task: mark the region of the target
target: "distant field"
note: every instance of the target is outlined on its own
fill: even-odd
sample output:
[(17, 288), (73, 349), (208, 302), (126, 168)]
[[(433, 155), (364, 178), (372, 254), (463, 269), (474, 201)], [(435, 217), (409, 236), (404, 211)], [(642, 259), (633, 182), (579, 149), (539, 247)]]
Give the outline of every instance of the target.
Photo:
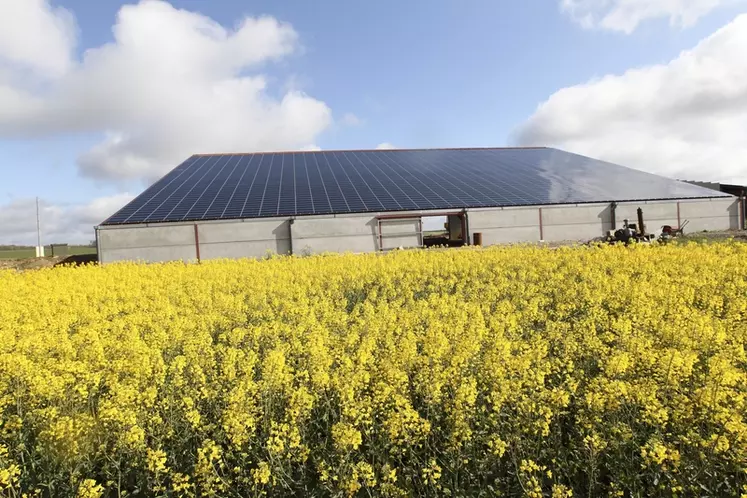
[[(0, 259), (18, 259), (33, 258), (35, 255), (35, 250), (34, 246), (29, 248), (9, 249), (10, 250), (0, 249)], [(96, 248), (88, 246), (80, 246), (72, 245), (68, 247), (67, 255), (75, 255), (96, 254)], [(45, 256), (48, 256), (52, 255), (50, 246), (45, 246)]]

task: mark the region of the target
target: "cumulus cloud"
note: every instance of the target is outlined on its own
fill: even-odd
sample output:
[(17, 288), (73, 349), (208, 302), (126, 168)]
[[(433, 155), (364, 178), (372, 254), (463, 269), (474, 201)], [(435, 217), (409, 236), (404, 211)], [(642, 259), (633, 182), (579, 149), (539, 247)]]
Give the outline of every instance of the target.
[(341, 122), (346, 126), (354, 127), (356, 126), (360, 126), (365, 123), (363, 120), (353, 113), (347, 113), (343, 115)]
[[(68, 11), (54, 8), (42, 0), (25, 0), (21, 2), (0, 2), (0, 41), (0, 60), (5, 61), (5, 71), (0, 72), (0, 137), (36, 137), (75, 132), (102, 133), (102, 141), (79, 157), (80, 172), (89, 177), (106, 180), (141, 179), (154, 180), (193, 153), (296, 149), (313, 142), (331, 124), (331, 112), (326, 104), (294, 89), (275, 99), (269, 87), (266, 65), (295, 53), (299, 37), (292, 27), (271, 17), (246, 17), (231, 30), (198, 13), (177, 9), (163, 0), (142, 0), (139, 4), (122, 6), (113, 28), (114, 42), (87, 50), (79, 61), (71, 59), (69, 51), (74, 41), (74, 23)], [(5, 26), (14, 22), (2, 13), (15, 15), (38, 29), (5, 31)], [(25, 65), (40, 70), (46, 77), (42, 84), (30, 85)], [(25, 52), (17, 50), (29, 40), (34, 43)]]
[[(56, 243), (87, 243), (95, 238), (93, 227), (132, 200), (133, 196), (127, 193), (97, 198), (85, 204), (61, 205), (40, 201), (40, 222), (43, 244)], [(36, 200), (32, 198), (20, 198), (0, 206), (0, 244), (35, 245), (37, 241), (36, 222)]]
[(694, 25), (699, 19), (713, 10), (724, 5), (737, 3), (742, 0), (561, 0), (561, 8), (585, 27), (590, 28), (596, 27), (628, 33), (633, 32), (643, 21), (659, 18), (667, 18), (672, 26), (688, 27)]
[(747, 47), (747, 13), (739, 17), (669, 63), (632, 69), (621, 75), (611, 75), (558, 91), (538, 107), (535, 113), (516, 130), (514, 141), (520, 145), (542, 145), (553, 146), (676, 178), (747, 183)]
[(397, 148), (392, 144), (388, 142), (384, 142), (377, 145), (376, 149), (380, 150), (384, 150), (395, 149)]
[(0, 2), (0, 65), (11, 64), (47, 77), (58, 77), (68, 71), (71, 64), (71, 56), (76, 40), (76, 26), (72, 14), (63, 8), (52, 8), (46, 0), (25, 0), (21, 1), (4, 0)]

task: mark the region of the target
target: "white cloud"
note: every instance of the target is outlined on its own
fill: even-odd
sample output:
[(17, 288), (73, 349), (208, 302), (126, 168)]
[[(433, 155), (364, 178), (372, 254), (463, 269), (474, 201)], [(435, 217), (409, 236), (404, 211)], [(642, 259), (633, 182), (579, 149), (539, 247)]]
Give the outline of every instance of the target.
[[(175, 8), (162, 0), (142, 0), (139, 4), (122, 6), (113, 29), (114, 42), (86, 51), (81, 61), (70, 62), (64, 51), (35, 50), (26, 55), (14, 49), (31, 37), (39, 47), (48, 47), (70, 38), (70, 14), (38, 1), (0, 0), (3, 10), (11, 9), (35, 20), (27, 25), (43, 25), (48, 28), (21, 34), (18, 30), (0, 35), (12, 41), (0, 45), (0, 56), (9, 61), (11, 78), (0, 79), (0, 137), (36, 137), (74, 132), (103, 133), (103, 141), (79, 157), (80, 172), (95, 179), (116, 180), (141, 178), (152, 181), (194, 153), (297, 149), (314, 141), (331, 124), (331, 112), (326, 104), (296, 90), (289, 90), (279, 98), (272, 97), (262, 66), (295, 53), (299, 37), (292, 27), (271, 17), (245, 18), (231, 30), (202, 15)], [(22, 65), (28, 63), (57, 75), (40, 87), (31, 85)]]
[(747, 14), (741, 16), (668, 64), (632, 69), (621, 75), (612, 75), (558, 91), (538, 107), (535, 114), (516, 130), (515, 141), (521, 145), (542, 145), (553, 146), (671, 177), (747, 183), (747, 47)]
[(392, 144), (388, 142), (384, 142), (377, 145), (376, 149), (381, 150), (396, 149), (396, 147)]
[(353, 113), (347, 113), (343, 115), (341, 122), (346, 126), (354, 127), (363, 125), (364, 121)]
[(76, 28), (73, 16), (65, 9), (51, 7), (47, 0), (0, 0), (0, 66), (7, 64), (16, 65), (45, 77), (58, 77), (67, 72), (72, 64), (71, 54), (76, 42)]
[[(97, 198), (86, 204), (74, 205), (58, 205), (40, 201), (40, 222), (43, 244), (56, 243), (88, 243), (96, 237), (93, 228), (134, 198), (131, 194), (124, 193), (112, 196)], [(37, 241), (36, 222), (36, 209), (35, 198), (14, 199), (5, 205), (0, 205), (0, 244), (35, 245)]]
[(702, 17), (717, 8), (725, 5), (737, 3), (743, 0), (561, 0), (561, 8), (585, 27), (589, 28), (596, 27), (628, 33), (633, 32), (643, 21), (659, 18), (668, 18), (671, 25), (675, 26), (688, 27), (693, 25)]

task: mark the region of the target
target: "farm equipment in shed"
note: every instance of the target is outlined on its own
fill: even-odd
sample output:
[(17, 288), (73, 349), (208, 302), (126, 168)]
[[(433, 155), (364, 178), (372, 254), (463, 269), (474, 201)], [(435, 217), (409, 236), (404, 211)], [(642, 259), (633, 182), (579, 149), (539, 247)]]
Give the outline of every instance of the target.
[(623, 243), (627, 245), (632, 242), (645, 243), (650, 243), (654, 241), (665, 243), (677, 237), (684, 235), (684, 229), (688, 224), (690, 220), (686, 220), (680, 226), (676, 228), (669, 225), (663, 225), (659, 234), (647, 233), (644, 222), (642, 208), (638, 208), (637, 212), (638, 218), (637, 223), (631, 223), (625, 218), (623, 228), (609, 231), (606, 240), (609, 243)]
[(684, 229), (688, 224), (690, 220), (685, 220), (677, 229), (669, 225), (665, 225), (661, 227), (661, 234), (658, 239), (663, 242), (667, 242), (674, 238), (684, 235)]
[(643, 243), (649, 243), (657, 239), (654, 235), (645, 233), (638, 228), (638, 224), (632, 224), (628, 223), (628, 220), (624, 220), (624, 224), (623, 228), (612, 231), (610, 230), (607, 237), (607, 242), (612, 244), (621, 242), (627, 245), (632, 242)]
[(643, 210), (639, 207), (637, 211), (638, 219), (638, 223), (629, 223), (629, 220), (625, 219), (624, 221), (623, 228), (609, 231), (606, 240), (610, 244), (623, 243), (627, 245), (632, 242), (643, 243), (649, 243), (657, 239), (655, 235), (646, 233), (643, 217)]

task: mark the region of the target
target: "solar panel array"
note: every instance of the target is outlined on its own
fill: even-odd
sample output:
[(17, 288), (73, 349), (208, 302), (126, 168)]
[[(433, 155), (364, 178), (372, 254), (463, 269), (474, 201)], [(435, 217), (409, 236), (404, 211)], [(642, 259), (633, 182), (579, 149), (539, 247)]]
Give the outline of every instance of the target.
[(440, 149), (418, 150), (331, 151), (206, 155), (193, 156), (173, 170), (107, 220), (103, 224), (145, 223), (350, 213), (446, 209), (687, 198), (719, 197), (726, 195), (719, 192), (554, 149), (529, 148), (525, 149)]

